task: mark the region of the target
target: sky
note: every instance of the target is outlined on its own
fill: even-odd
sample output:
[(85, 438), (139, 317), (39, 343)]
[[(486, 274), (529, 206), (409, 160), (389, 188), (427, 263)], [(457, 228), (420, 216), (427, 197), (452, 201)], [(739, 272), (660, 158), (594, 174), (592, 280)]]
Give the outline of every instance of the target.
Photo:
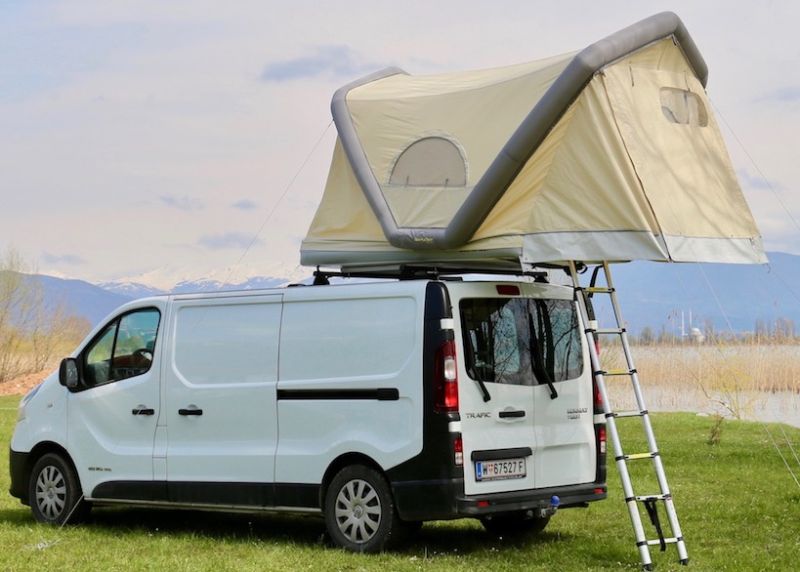
[(132, 278), (166, 288), (179, 279), (224, 278), (305, 273), (299, 266), (299, 246), (322, 194), (335, 138), (329, 110), (331, 96), (339, 86), (390, 64), (418, 74), (500, 66), (533, 60), (578, 49), (654, 13), (670, 9), (681, 17), (710, 67), (708, 90), (741, 183), (768, 249), (800, 254), (800, 159), (800, 47), (796, 34), (800, 3), (793, 2), (599, 1), (342, 1), (133, 2), (123, 1), (31, 2), (0, 0), (0, 251), (13, 246), (40, 272), (98, 282)]

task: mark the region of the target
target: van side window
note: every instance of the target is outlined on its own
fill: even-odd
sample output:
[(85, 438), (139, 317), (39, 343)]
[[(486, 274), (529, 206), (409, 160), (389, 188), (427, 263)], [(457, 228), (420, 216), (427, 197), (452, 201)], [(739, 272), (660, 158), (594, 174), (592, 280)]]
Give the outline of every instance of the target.
[(85, 387), (92, 387), (144, 374), (151, 368), (160, 317), (160, 312), (156, 309), (150, 308), (126, 314), (110, 323), (102, 332), (84, 351), (83, 379)]
[(568, 300), (510, 298), (490, 298), (486, 299), (464, 299), (460, 304), (467, 373), (473, 378), (486, 382), (503, 383), (517, 385), (532, 385), (558, 382), (579, 377), (583, 369), (583, 358), (576, 310), (574, 304)]

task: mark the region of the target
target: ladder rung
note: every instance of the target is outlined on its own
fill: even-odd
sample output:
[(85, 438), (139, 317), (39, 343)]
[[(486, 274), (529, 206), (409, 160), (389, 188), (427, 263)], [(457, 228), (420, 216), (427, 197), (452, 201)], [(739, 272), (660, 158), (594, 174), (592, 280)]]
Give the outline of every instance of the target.
[(647, 410), (643, 410), (639, 411), (635, 410), (630, 411), (626, 411), (614, 412), (606, 414), (606, 418), (612, 417), (616, 418), (635, 417), (640, 417), (650, 412)]
[(652, 500), (665, 500), (672, 497), (670, 495), (662, 494), (656, 494), (652, 495), (638, 495), (633, 498), (639, 502), (644, 502)]
[(604, 293), (608, 294), (614, 292), (614, 288), (602, 287), (586, 287), (582, 289), (588, 293), (592, 294), (597, 293)]
[[(678, 543), (681, 539), (674, 537), (664, 538), (663, 542), (666, 544), (674, 544)], [(650, 546), (657, 546), (661, 544), (661, 540), (655, 539), (657, 540), (647, 540), (647, 544)]]
[(626, 332), (625, 328), (602, 328), (593, 330), (593, 333), (597, 334), (612, 335), (619, 335)]
[(609, 370), (598, 372), (605, 376), (622, 376), (631, 375), (636, 372), (636, 370), (624, 369), (613, 369)]
[(659, 455), (657, 451), (652, 453), (642, 453), (623, 455), (615, 457), (615, 461), (623, 459), (626, 461), (633, 460), (649, 459)]

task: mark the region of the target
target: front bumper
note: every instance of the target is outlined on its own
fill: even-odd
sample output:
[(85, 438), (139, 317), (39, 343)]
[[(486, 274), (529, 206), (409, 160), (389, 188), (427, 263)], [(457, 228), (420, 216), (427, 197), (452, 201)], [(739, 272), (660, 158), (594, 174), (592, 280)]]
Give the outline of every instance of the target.
[(607, 497), (606, 483), (593, 483), (479, 495), (464, 495), (463, 479), (442, 479), (436, 480), (393, 482), (392, 487), (396, 506), (400, 518), (407, 521), (444, 520), (465, 517), (478, 517), (498, 513), (537, 509), (550, 508), (552, 496), (558, 496), (560, 501), (559, 508), (567, 508), (585, 506), (590, 502), (602, 500)]
[(23, 453), (14, 451), (9, 448), (9, 463), (11, 482), (9, 491), (11, 495), (19, 499), (25, 504), (29, 504), (28, 495), (28, 465), (29, 453)]

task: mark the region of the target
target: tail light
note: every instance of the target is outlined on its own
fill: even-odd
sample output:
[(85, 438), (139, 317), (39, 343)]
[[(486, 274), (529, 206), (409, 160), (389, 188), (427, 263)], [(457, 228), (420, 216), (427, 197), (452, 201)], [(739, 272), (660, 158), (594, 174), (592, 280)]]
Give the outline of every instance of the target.
[(457, 366), (456, 355), (456, 348), (454, 340), (446, 340), (439, 348), (436, 353), (434, 369), (435, 393), (435, 410), (439, 412), (457, 412), (459, 407)]
[(599, 452), (601, 454), (605, 454), (607, 448), (606, 431), (606, 427), (601, 425), (597, 429), (597, 433)]
[(595, 413), (599, 413), (603, 411), (603, 406), (602, 395), (599, 389), (599, 387), (596, 381), (593, 381), (593, 392), (594, 398), (593, 402), (594, 408)]
[(454, 454), (454, 462), (455, 466), (459, 467), (463, 466), (463, 444), (462, 437), (459, 435), (455, 437), (453, 444)]

